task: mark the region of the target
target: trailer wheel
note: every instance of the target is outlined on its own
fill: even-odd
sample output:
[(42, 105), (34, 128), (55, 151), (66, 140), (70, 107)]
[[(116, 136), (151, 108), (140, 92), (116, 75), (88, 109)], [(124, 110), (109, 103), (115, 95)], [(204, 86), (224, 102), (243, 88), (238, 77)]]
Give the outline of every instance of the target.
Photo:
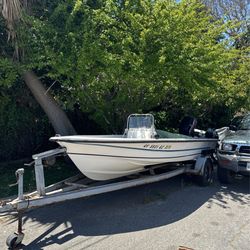
[(213, 183), (214, 175), (213, 167), (213, 163), (211, 159), (212, 158), (207, 158), (204, 165), (202, 174), (198, 176), (196, 176), (196, 182), (201, 186), (207, 186)]
[(233, 182), (234, 180), (234, 176), (235, 178), (236, 173), (228, 169), (222, 167), (218, 165), (217, 171), (217, 175), (220, 182), (225, 184), (229, 184)]
[(23, 238), (23, 234), (19, 236), (17, 233), (12, 233), (14, 234), (9, 235), (6, 240), (6, 243), (8, 247), (8, 249), (14, 249), (19, 245), (21, 244)]

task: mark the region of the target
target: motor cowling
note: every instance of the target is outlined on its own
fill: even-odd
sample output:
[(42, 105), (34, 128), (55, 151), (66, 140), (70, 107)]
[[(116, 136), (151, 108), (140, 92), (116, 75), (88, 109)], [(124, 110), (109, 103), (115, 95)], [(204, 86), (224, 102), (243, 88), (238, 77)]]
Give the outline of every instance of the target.
[(197, 123), (197, 119), (193, 117), (189, 116), (185, 116), (182, 120), (179, 127), (179, 133), (185, 135), (190, 136), (194, 136), (194, 130), (196, 127)]

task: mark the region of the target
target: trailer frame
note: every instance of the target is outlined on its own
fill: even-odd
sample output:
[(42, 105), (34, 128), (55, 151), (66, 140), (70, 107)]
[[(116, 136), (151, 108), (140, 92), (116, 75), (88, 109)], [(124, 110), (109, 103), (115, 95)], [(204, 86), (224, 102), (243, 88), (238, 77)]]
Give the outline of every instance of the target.
[(26, 165), (34, 165), (36, 184), (36, 191), (24, 195), (23, 186), (24, 168), (17, 169), (16, 174), (18, 189), (18, 195), (16, 199), (0, 201), (0, 213), (7, 212), (16, 211), (18, 218), (18, 228), (17, 232), (10, 234), (6, 241), (9, 249), (13, 249), (22, 242), (24, 235), (22, 228), (23, 221), (22, 218), (24, 213), (29, 209), (71, 200), (124, 189), (160, 181), (182, 174), (187, 173), (195, 175), (205, 178), (205, 182), (200, 184), (204, 186), (210, 184), (211, 180), (210, 176), (206, 177), (207, 172), (206, 169), (208, 165), (211, 167), (208, 162), (212, 163), (212, 152), (203, 152), (194, 163), (176, 163), (174, 170), (161, 173), (156, 173), (156, 168), (162, 168), (162, 166), (154, 166), (137, 175), (134, 175), (129, 178), (120, 178), (116, 180), (106, 181), (94, 181), (86, 178), (82, 173), (46, 187), (45, 185), (44, 170), (44, 164), (47, 160), (56, 159), (56, 157), (66, 155), (66, 148), (58, 148), (47, 151), (32, 156), (34, 161), (30, 164)]

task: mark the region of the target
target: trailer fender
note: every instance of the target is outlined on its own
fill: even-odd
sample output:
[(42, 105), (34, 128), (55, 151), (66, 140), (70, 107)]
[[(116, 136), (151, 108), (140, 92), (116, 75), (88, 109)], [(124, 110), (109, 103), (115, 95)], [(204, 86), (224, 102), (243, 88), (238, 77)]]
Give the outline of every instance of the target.
[(212, 161), (211, 157), (207, 155), (206, 156), (202, 156), (198, 157), (195, 163), (194, 169), (194, 173), (198, 175), (203, 175), (204, 173), (204, 167), (207, 161)]

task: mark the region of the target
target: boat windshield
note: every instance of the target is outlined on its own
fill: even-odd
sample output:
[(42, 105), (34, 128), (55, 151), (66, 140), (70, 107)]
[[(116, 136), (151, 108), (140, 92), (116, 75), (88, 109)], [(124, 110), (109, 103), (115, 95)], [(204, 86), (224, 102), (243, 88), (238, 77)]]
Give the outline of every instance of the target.
[(242, 120), (239, 126), (239, 130), (250, 130), (250, 114), (249, 114), (245, 116)]
[(130, 115), (128, 119), (128, 129), (135, 128), (152, 128), (154, 125), (154, 119), (152, 115), (147, 114), (145, 115)]

